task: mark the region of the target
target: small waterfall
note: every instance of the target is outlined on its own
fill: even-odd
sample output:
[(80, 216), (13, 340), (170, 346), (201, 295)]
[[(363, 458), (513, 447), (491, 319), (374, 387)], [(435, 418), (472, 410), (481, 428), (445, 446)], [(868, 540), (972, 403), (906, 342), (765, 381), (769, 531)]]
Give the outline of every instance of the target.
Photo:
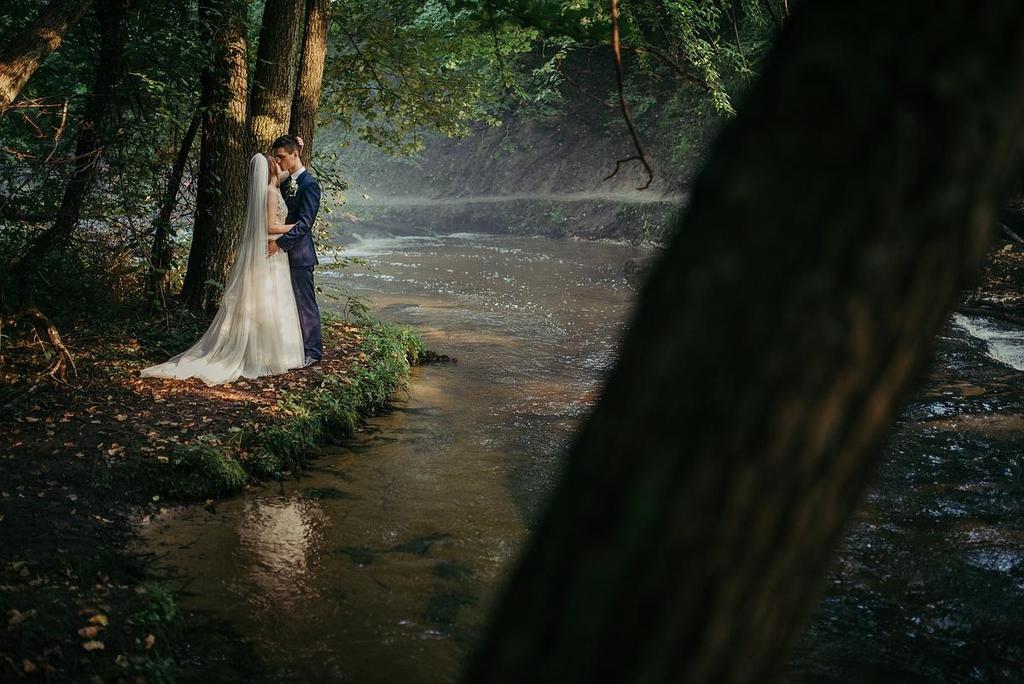
[(985, 343), (988, 355), (995, 360), (1017, 370), (1024, 370), (1024, 330), (1011, 324), (982, 317), (969, 317), (955, 312), (953, 318), (954, 322), (972, 336)]

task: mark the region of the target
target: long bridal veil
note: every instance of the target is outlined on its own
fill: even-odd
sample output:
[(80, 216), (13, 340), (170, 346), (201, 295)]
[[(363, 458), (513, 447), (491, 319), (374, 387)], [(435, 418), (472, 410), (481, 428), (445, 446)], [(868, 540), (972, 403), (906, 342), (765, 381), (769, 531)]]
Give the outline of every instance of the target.
[(292, 290), (286, 254), (281, 250), (271, 258), (267, 256), (268, 228), (267, 224), (268, 162), (262, 154), (254, 154), (250, 161), (244, 227), (238, 252), (223, 293), (222, 303), (207, 331), (192, 347), (165, 362), (142, 370), (142, 377), (182, 378), (198, 377), (209, 385), (231, 382), (241, 377), (251, 378), (278, 373), (303, 366), (303, 346), (296, 305)]

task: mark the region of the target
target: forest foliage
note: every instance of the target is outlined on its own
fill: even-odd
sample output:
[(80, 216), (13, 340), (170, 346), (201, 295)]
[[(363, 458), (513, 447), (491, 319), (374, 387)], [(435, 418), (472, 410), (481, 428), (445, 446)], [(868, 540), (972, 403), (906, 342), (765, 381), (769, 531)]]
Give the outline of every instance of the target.
[[(232, 257), (233, 193), (232, 174), (245, 173), (224, 162), (237, 134), (214, 126), (227, 101), (217, 87), (241, 88), (247, 122), (252, 120), (261, 68), (272, 69), (256, 59), (261, 35), (274, 35), (282, 18), (262, 2), (235, 0), (104, 0), (78, 4), (58, 45), (32, 68), (30, 77), (0, 112), (0, 245), (9, 266), (0, 278), (0, 301), (6, 318), (30, 310), (53, 316), (68, 307), (147, 301), (159, 307), (173, 306), (191, 267), (204, 295), (185, 299), (193, 308), (210, 310)], [(700, 107), (717, 117), (728, 116), (789, 7), (776, 0), (633, 2), (612, 3), (589, 0), (369, 0), (307, 0), (304, 17), (320, 6), (329, 14), (315, 131), (294, 131), (314, 142), (312, 165), (317, 176), (331, 189), (318, 236), (322, 249), (330, 245), (330, 209), (343, 203), (347, 182), (338, 160), (352, 141), (359, 140), (395, 154), (415, 154), (428, 134), (462, 136), (479, 127), (499, 125), (508, 116), (556, 119), (572, 93), (570, 60), (581, 55), (607, 63), (608, 80), (598, 94), (607, 107), (627, 101), (635, 117), (670, 129), (683, 108)], [(9, 38), (0, 73), (25, 68), (23, 44), (32, 40), (32, 24), (47, 11), (67, 11), (77, 3), (32, 0), (6, 4), (0, 16), (0, 33)], [(611, 48), (611, 5), (619, 5), (625, 80), (621, 94), (615, 86)], [(242, 52), (245, 72), (233, 81), (215, 78), (224, 67), (225, 27), (239, 26), (232, 49)], [(198, 239), (199, 216), (224, 208), (203, 226), (222, 242)], [(254, 153), (251, 142), (241, 140), (237, 149)], [(301, 25), (295, 55), (304, 50)], [(294, 92), (296, 75), (284, 74)], [(294, 58), (280, 68), (295, 70)]]

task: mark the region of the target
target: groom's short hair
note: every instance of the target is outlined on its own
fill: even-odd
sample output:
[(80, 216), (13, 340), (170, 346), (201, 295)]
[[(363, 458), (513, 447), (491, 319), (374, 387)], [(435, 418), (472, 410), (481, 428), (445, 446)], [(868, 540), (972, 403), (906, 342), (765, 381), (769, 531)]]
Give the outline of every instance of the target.
[(284, 148), (289, 153), (295, 153), (299, 148), (299, 146), (295, 136), (286, 134), (277, 138), (272, 145), (272, 149)]

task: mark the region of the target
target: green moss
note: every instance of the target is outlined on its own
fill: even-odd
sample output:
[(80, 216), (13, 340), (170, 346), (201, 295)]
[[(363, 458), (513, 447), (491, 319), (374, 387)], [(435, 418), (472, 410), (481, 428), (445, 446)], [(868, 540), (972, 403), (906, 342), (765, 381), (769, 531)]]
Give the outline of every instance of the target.
[(246, 485), (247, 475), (238, 462), (218, 446), (205, 444), (199, 445), (185, 445), (177, 448), (166, 462), (158, 462), (150, 467), (154, 491), (163, 496), (179, 499), (191, 500), (238, 492)]
[[(302, 468), (307, 457), (322, 444), (335, 437), (351, 435), (361, 418), (383, 407), (395, 392), (407, 389), (410, 366), (428, 354), (414, 330), (365, 318), (360, 322), (363, 338), (357, 352), (359, 358), (345, 376), (325, 375), (317, 388), (283, 395), (277, 406), (286, 418), (272, 425), (244, 426), (233, 436), (247, 456), (238, 462), (216, 439), (201, 445), (183, 446), (166, 462), (152, 466), (155, 492), (171, 498), (193, 500), (237, 492), (243, 488), (248, 477), (267, 480)], [(324, 315), (325, 322), (333, 322), (334, 316)]]

